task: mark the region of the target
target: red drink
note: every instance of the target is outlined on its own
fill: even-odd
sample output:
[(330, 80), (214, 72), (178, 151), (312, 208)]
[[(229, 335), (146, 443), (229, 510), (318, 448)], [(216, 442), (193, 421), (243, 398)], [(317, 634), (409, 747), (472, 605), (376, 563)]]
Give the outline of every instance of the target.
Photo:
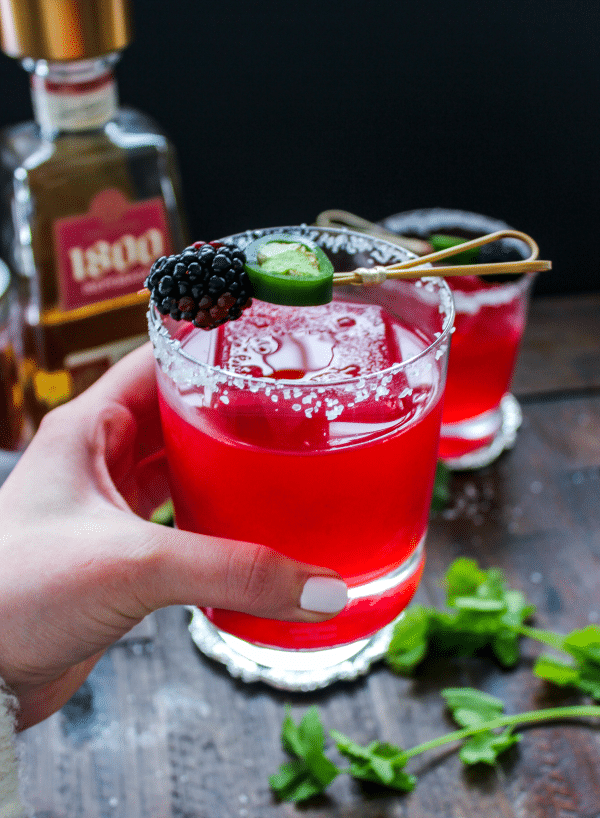
[[(522, 416), (518, 403), (510, 393), (511, 381), (526, 320), (526, 313), (534, 277), (530, 274), (517, 279), (503, 276), (492, 283), (489, 277), (467, 276), (446, 278), (455, 300), (455, 329), (452, 338), (441, 432), (439, 456), (451, 469), (480, 468), (490, 464), (505, 450), (514, 444)], [(393, 232), (426, 240), (440, 234), (466, 240), (511, 228), (505, 222), (472, 212), (441, 208), (426, 208), (392, 215), (381, 223), (384, 228)], [(487, 245), (478, 250), (478, 260), (482, 263), (523, 260), (529, 258), (530, 249), (526, 243), (514, 238), (505, 238)]]
[[(266, 544), (295, 559), (336, 569), (351, 586), (361, 586), (394, 571), (414, 553), (425, 536), (440, 424), (441, 390), (427, 385), (410, 388), (405, 379), (402, 399), (396, 392), (383, 400), (373, 392), (355, 407), (347, 407), (337, 421), (334, 412), (306, 416), (306, 406), (334, 400), (328, 384), (334, 379), (367, 376), (423, 351), (429, 344), (379, 307), (338, 303), (302, 310), (257, 303), (239, 319), (218, 330), (213, 362), (225, 370), (319, 385), (312, 400), (278, 421), (272, 409), (267, 416), (253, 393), (235, 394), (228, 403), (201, 410), (191, 405), (174, 409), (167, 390), (161, 390), (161, 406), (177, 525), (184, 529)], [(218, 609), (206, 613), (219, 628), (256, 643), (289, 648), (316, 648), (350, 642), (377, 631), (403, 610), (416, 588), (423, 558), (420, 551), (415, 572), (373, 607), (372, 598), (352, 600), (343, 613), (325, 624), (282, 623)], [(189, 352), (206, 337), (192, 334), (184, 340), (183, 349)], [(350, 335), (361, 344), (351, 344)]]
[[(336, 287), (334, 302), (314, 307), (281, 307), (257, 301), (237, 319), (207, 333), (151, 310), (149, 327), (157, 359), (159, 395), (177, 525), (183, 529), (266, 545), (296, 560), (337, 570), (349, 585), (349, 602), (340, 614), (322, 624), (280, 622), (216, 608), (193, 613), (192, 637), (203, 652), (224, 662), (233, 675), (262, 680), (287, 689), (315, 689), (339, 678), (353, 678), (384, 652), (390, 624), (407, 605), (418, 585), (424, 562), (424, 544), (436, 463), (453, 305), (447, 285), (437, 278), (371, 287)], [(307, 235), (326, 252), (337, 271), (405, 259), (406, 252), (384, 241), (337, 229), (287, 228)], [(262, 230), (231, 238), (243, 248)]]
[(452, 339), (444, 404), (440, 457), (444, 459), (457, 458), (489, 444), (497, 433), (501, 420), (497, 411), (502, 398), (509, 390), (526, 318), (527, 298), (530, 282), (527, 278), (504, 284), (489, 284), (474, 276), (448, 279), (448, 283), (453, 292), (456, 310), (455, 327)]

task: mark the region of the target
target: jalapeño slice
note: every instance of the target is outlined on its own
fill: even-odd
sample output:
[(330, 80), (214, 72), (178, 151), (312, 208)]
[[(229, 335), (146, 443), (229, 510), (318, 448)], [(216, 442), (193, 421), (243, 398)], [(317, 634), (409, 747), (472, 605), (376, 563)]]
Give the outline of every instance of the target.
[[(460, 253), (446, 259), (441, 263), (450, 265), (465, 264), (488, 263), (515, 261), (520, 261), (524, 259), (516, 250), (505, 247), (497, 241), (471, 250)], [(459, 245), (467, 241), (466, 239), (444, 234), (433, 234), (427, 237), (435, 252), (436, 251)], [(484, 284), (507, 283), (518, 280), (525, 274), (519, 273), (499, 273), (477, 276)]]
[(334, 271), (332, 263), (321, 249), (309, 239), (292, 234), (271, 234), (260, 238), (253, 242), (245, 249), (246, 258), (245, 269), (253, 286), (253, 297), (271, 303), (292, 306), (307, 306), (325, 304), (332, 300), (333, 275)]
[[(465, 243), (467, 239), (444, 234), (433, 234), (428, 237), (428, 240), (432, 246), (434, 251), (442, 250)], [(443, 261), (444, 264), (454, 265), (475, 263), (479, 260), (480, 248), (474, 248), (474, 249), (457, 254), (448, 258)]]

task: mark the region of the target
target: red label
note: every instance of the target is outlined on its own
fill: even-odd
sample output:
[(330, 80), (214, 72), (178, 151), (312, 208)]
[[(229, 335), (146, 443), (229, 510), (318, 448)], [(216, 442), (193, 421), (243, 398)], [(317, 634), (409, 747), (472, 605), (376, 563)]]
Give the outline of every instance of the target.
[(163, 200), (159, 197), (132, 204), (118, 189), (108, 189), (98, 194), (92, 201), (87, 214), (59, 219), (53, 225), (55, 247), (58, 266), (61, 309), (68, 310), (136, 292), (141, 289), (151, 264), (159, 257), (171, 254), (171, 244)]

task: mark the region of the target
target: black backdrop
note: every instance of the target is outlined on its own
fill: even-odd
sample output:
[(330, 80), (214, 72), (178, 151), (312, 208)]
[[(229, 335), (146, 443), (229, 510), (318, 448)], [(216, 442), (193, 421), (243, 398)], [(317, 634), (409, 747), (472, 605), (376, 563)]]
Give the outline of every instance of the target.
[[(553, 259), (555, 269), (539, 278), (536, 293), (600, 291), (598, 222), (600, 181), (599, 6), (597, 0), (528, 0), (428, 2), (309, 0), (300, 3), (232, 0), (133, 0), (136, 37), (117, 67), (121, 99), (155, 116), (177, 145), (192, 238), (208, 239), (246, 228), (312, 221), (320, 210), (343, 207), (375, 221), (404, 209), (439, 206), (471, 210), (500, 218), (529, 233), (540, 243), (542, 257)], [(0, 57), (1, 125), (31, 116), (26, 75), (15, 62)]]

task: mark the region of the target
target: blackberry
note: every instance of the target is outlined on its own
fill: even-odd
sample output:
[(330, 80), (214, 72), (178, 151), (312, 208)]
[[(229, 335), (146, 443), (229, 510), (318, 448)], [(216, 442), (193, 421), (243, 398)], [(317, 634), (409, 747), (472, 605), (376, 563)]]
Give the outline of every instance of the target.
[[(501, 242), (493, 242), (479, 247), (479, 255), (478, 260), (482, 263), (494, 263), (499, 262), (522, 261), (523, 257), (516, 249), (506, 246)], [(501, 273), (497, 274), (484, 275), (479, 278), (487, 284), (497, 283), (503, 284), (518, 280), (524, 275), (521, 273)]]
[(250, 306), (253, 292), (251, 282), (244, 268), (245, 254), (234, 245), (227, 245), (220, 242), (196, 242), (178, 255), (164, 256), (154, 262), (146, 279), (145, 284), (158, 311), (163, 315), (169, 315), (175, 320), (191, 321), (196, 327), (209, 330), (239, 317), (244, 309)]

